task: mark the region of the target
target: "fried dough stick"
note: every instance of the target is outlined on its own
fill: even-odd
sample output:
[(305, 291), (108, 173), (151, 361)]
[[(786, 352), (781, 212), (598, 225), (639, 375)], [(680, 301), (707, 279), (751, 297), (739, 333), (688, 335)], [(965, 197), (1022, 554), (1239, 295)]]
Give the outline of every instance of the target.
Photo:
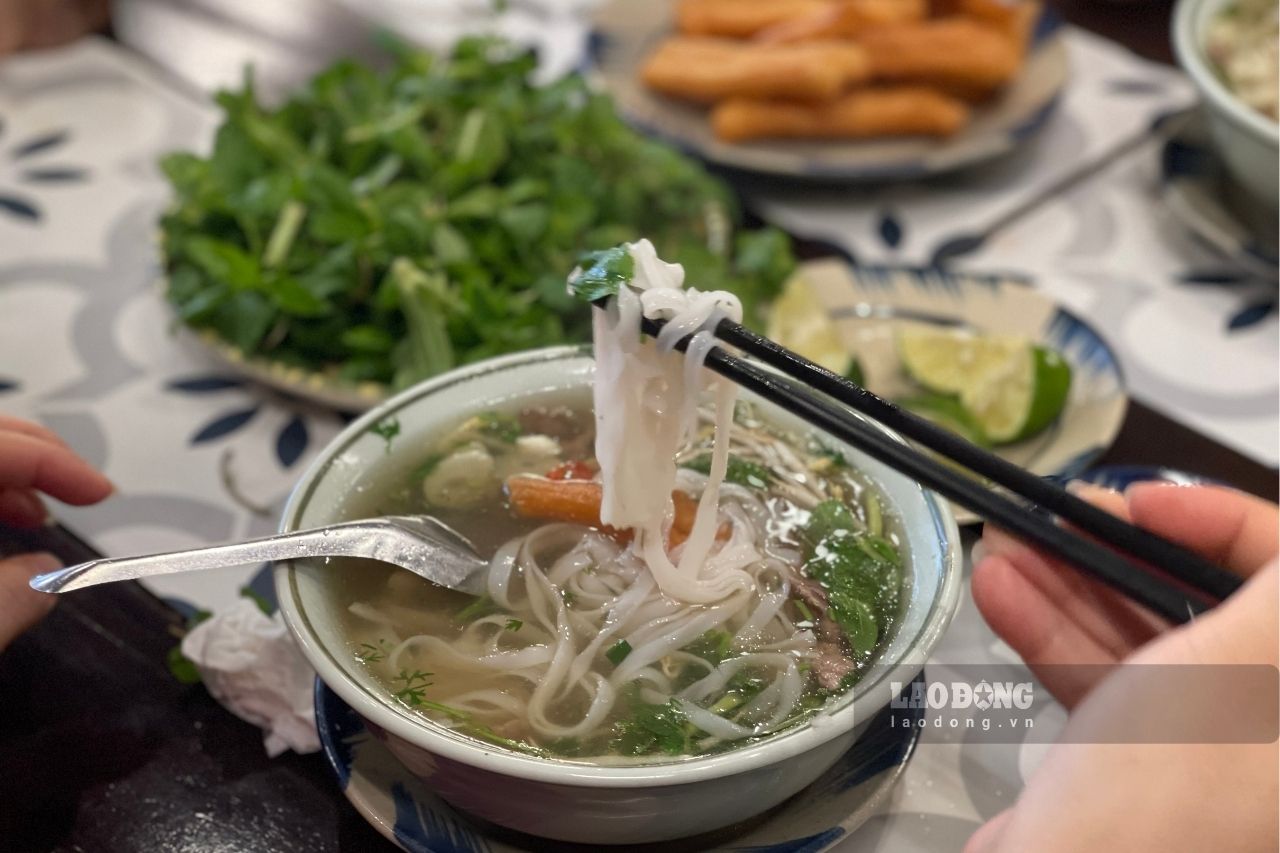
[(1011, 39), (999, 30), (985, 24), (964, 18), (945, 18), (918, 23), (874, 28), (857, 39), (870, 55), (873, 77), (884, 82), (918, 84), (939, 88), (963, 98), (979, 99), (987, 97), (1016, 74), (1021, 64), (1021, 52)]
[(832, 102), (807, 104), (790, 102), (732, 99), (719, 104), (712, 112), (712, 128), (720, 139), (731, 142), (768, 138), (844, 138), (855, 139), (886, 136), (947, 136), (962, 128), (968, 118), (968, 108), (964, 103), (934, 90), (920, 87), (855, 90)]
[(1032, 32), (1042, 12), (1042, 4), (1037, 0), (1013, 0), (1009, 3), (1002, 0), (933, 0), (932, 9), (938, 17), (951, 16), (966, 17), (993, 27), (1008, 36), (1020, 53), (1024, 54)]
[[(824, 39), (852, 38), (873, 27), (922, 21), (928, 13), (928, 0), (843, 0), (803, 16), (785, 20), (758, 33), (754, 39), (764, 43), (793, 43)], [(994, 3), (999, 0), (985, 0)]]
[(869, 79), (870, 66), (866, 53), (856, 44), (844, 42), (817, 42), (798, 45), (760, 45), (725, 39), (676, 36), (664, 41), (642, 66), (641, 76), (646, 85), (665, 94), (703, 103), (709, 103), (735, 96), (758, 98), (786, 98), (804, 100), (831, 100), (849, 86)]
[(831, 4), (832, 0), (681, 0), (676, 11), (677, 28), (680, 32), (691, 35), (710, 35), (737, 38), (747, 38), (772, 25), (819, 11)]

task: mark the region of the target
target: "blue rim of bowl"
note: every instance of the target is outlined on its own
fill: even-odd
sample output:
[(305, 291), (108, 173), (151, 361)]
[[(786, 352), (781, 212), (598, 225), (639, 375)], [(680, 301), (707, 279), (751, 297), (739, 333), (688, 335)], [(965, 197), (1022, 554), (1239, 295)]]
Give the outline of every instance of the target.
[[(1065, 82), (1021, 121), (1000, 132), (1003, 144), (991, 146), (979, 154), (940, 166), (921, 159), (861, 166), (807, 164), (801, 169), (776, 169), (752, 166), (715, 157), (702, 147), (666, 131), (659, 125), (643, 120), (615, 105), (618, 115), (632, 128), (704, 163), (712, 164), (719, 168), (745, 174), (769, 174), (804, 180), (830, 180), (872, 183), (913, 180), (969, 168), (1007, 154), (1041, 129), (1056, 110), (1062, 99)], [(1055, 9), (1045, 7), (1032, 30), (1028, 51), (1040, 48), (1063, 31), (1065, 22)], [(608, 48), (611, 38), (596, 25), (588, 33), (582, 59), (575, 70), (588, 77), (600, 63), (600, 57)]]
[[(872, 721), (866, 732), (859, 736), (832, 768), (791, 798), (770, 810), (771, 816), (751, 820), (753, 827), (768, 823), (799, 799), (831, 787), (844, 792), (897, 769), (885, 784), (892, 784), (914, 753), (924, 728), (920, 724), (926, 712), (923, 706), (896, 711), (886, 707)], [(467, 853), (457, 845), (456, 834), (447, 848), (429, 846), (431, 842), (401, 824), (400, 799), (416, 803), (412, 793), (403, 787), (391, 791), (398, 810), (395, 816), (374, 815), (369, 804), (358, 802), (348, 794), (354, 761), (353, 739), (363, 735), (373, 738), (363, 718), (317, 676), (313, 689), (313, 703), (321, 750), (342, 791), (354, 808), (378, 831), (409, 853)], [(768, 844), (768, 853), (813, 853), (826, 849), (858, 828), (838, 824), (797, 838)], [(534, 845), (552, 843), (534, 836), (511, 833), (513, 841), (528, 840), (528, 849), (540, 849)], [(461, 812), (456, 812), (469, 830), (483, 838), (486, 830)], [(670, 841), (632, 846), (657, 853)], [(387, 750), (386, 758), (402, 768), (406, 777), (417, 778)], [(927, 683), (926, 671), (922, 669), (912, 682)], [(865, 760), (848, 766), (844, 764), (869, 752)], [(903, 716), (902, 722), (889, 725), (889, 717)], [(751, 828), (737, 839), (746, 840)], [(575, 849), (586, 849), (586, 845), (569, 845)], [(872, 796), (872, 802), (883, 795), (883, 791)], [(755, 847), (733, 849), (761, 850)], [(723, 829), (707, 835), (723, 833)]]
[[(308, 503), (325, 471), (342, 452), (370, 432), (374, 425), (430, 393), (501, 369), (590, 355), (589, 345), (567, 345), (520, 352), (459, 368), (409, 388), (349, 423), (325, 448), (300, 476), (283, 510), (279, 530), (286, 533)], [(833, 715), (850, 713), (860, 699), (887, 688), (890, 673), (901, 667), (921, 667), (950, 624), (959, 603), (963, 559), (958, 526), (943, 497), (917, 483), (940, 545), (942, 564), (937, 589), (917, 633), (904, 644), (904, 658), (883, 666), (877, 678), (865, 680), (846, 692), (829, 713)], [(694, 768), (691, 762), (680, 765), (653, 764), (654, 770), (681, 768), (680, 784), (692, 784), (706, 778), (717, 778), (772, 763), (820, 746), (831, 738), (807, 747), (796, 746), (812, 728), (805, 724), (777, 734), (760, 743), (706, 760), (737, 755), (747, 766), (725, 769), (710, 765)], [(293, 561), (281, 561), (273, 568), (273, 582), (283, 616), (301, 649), (316, 668), (318, 659), (338, 672), (346, 671), (332, 649), (321, 640), (304, 608), (297, 604), (295, 617), (287, 603), (300, 601)], [(463, 753), (471, 753), (472, 742), (441, 728), (429, 726), (366, 685), (350, 677), (343, 687), (391, 715), (405, 731), (428, 732), (453, 747), (455, 759), (479, 767)], [(620, 787), (672, 785), (670, 778), (645, 766), (643, 775), (624, 775), (624, 771), (639, 768), (611, 768), (612, 774), (592, 777), (586, 784)], [(550, 779), (542, 767), (551, 762), (560, 772), (578, 765), (532, 758), (513, 753), (502, 757), (513, 764), (511, 775), (528, 779), (564, 782), (564, 779)], [(868, 423), (901, 443), (902, 437), (878, 422), (868, 419)], [(762, 757), (770, 750), (780, 751), (770, 761)]]

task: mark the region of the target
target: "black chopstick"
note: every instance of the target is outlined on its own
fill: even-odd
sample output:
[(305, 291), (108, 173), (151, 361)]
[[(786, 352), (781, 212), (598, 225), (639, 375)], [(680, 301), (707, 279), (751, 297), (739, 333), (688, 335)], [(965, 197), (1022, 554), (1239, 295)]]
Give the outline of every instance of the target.
[[(1048, 517), (902, 443), (855, 417), (840, 405), (795, 386), (792, 381), (764, 371), (716, 346), (708, 352), (705, 366), (901, 472), (1016, 535), (1038, 545), (1126, 594), (1129, 598), (1178, 624), (1209, 608), (1206, 601), (1133, 564), (1116, 551), (1061, 526)], [(809, 363), (792, 352), (724, 320), (715, 332), (719, 337), (727, 324), (730, 337), (739, 331), (768, 346), (759, 350), (772, 358), (782, 353), (800, 367), (807, 365), (848, 388), (859, 406), (869, 398), (900, 416), (918, 420), (830, 372)], [(642, 319), (642, 332), (656, 337), (665, 322)], [(1110, 545), (1127, 544), (1127, 537), (1100, 537)], [(675, 348), (684, 352), (692, 336), (677, 341)], [(1121, 521), (1124, 534), (1137, 529)], [(990, 455), (956, 439), (982, 456)], [(932, 432), (940, 431), (930, 423), (921, 421)], [(1039, 484), (1045, 482), (1016, 469)], [(1064, 495), (1081, 504), (1080, 500), (1059, 489)]]
[(715, 336), (778, 370), (876, 420), (1016, 494), (1021, 495), (1077, 527), (1215, 599), (1223, 599), (1238, 589), (1242, 579), (1189, 551), (1149, 531), (1138, 528), (1070, 493), (1065, 489), (967, 441), (960, 436), (900, 408), (770, 340), (730, 321), (721, 321)]

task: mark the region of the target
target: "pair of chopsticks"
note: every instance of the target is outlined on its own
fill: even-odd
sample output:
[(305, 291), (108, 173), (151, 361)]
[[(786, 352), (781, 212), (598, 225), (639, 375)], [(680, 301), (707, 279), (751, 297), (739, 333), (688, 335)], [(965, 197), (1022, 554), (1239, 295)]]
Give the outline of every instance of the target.
[[(1041, 478), (920, 417), (903, 410), (834, 373), (736, 323), (723, 319), (713, 331), (717, 338), (768, 365), (796, 382), (757, 367), (717, 346), (708, 351), (706, 367), (901, 472), (978, 515), (1115, 588), (1134, 601), (1175, 623), (1184, 623), (1239, 588), (1240, 578), (1160, 536), (1136, 527), (1084, 501), (1053, 482)], [(886, 434), (851, 414), (844, 405), (894, 430), (1008, 491), (1003, 493)], [(642, 317), (641, 331), (655, 338), (666, 322)], [(692, 339), (690, 335), (674, 345), (683, 353)], [(1062, 526), (1053, 516), (1075, 527)], [(594, 305), (606, 307), (604, 298)]]

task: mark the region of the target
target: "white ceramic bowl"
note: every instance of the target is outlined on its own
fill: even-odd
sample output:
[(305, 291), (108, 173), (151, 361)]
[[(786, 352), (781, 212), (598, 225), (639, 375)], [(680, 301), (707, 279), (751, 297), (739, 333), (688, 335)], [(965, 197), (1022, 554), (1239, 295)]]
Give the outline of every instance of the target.
[[(316, 563), (278, 564), (274, 578), (282, 612), (320, 678), (364, 718), (403, 763), (452, 805), (487, 820), (535, 835), (593, 844), (639, 843), (691, 835), (731, 824), (766, 810), (808, 785), (849, 748), (863, 725), (889, 702), (892, 682), (909, 683), (938, 642), (957, 605), (961, 579), (961, 550), (956, 525), (944, 503), (913, 481), (845, 446), (848, 458), (878, 484), (902, 522), (909, 562), (910, 588), (903, 617), (878, 666), (829, 715), (749, 747), (714, 756), (629, 767), (603, 767), (523, 756), (496, 749), (430, 725), (392, 701), (356, 661), (341, 634), (339, 604), (326, 593), (327, 568)], [(396, 396), (350, 425), (325, 449), (300, 480), (286, 508), (280, 529), (287, 531), (336, 521), (345, 498), (378, 466), (394, 464), (395, 454), (386, 455), (384, 439), (368, 431), (377, 422), (394, 415), (402, 428), (396, 442), (422, 443), (469, 413), (552, 392), (586, 388), (595, 364), (583, 348), (563, 347), (528, 352), (480, 363), (436, 378)], [(782, 426), (801, 426), (795, 418), (763, 404), (761, 414)]]
[(1198, 89), (1209, 119), (1210, 132), (1216, 149), (1234, 179), (1257, 200), (1273, 210), (1277, 208), (1279, 145), (1277, 124), (1240, 101), (1221, 80), (1212, 66), (1205, 51), (1205, 32), (1217, 14), (1235, 0), (1178, 0), (1173, 18), (1172, 31), (1174, 48), (1179, 62)]

